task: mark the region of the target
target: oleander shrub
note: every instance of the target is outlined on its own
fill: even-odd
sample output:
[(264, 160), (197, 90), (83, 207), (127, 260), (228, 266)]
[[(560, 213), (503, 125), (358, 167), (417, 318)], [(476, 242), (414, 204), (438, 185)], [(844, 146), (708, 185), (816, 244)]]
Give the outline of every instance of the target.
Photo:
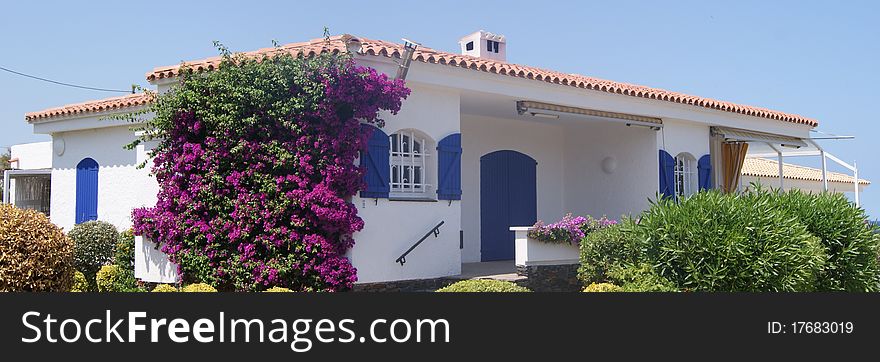
[(195, 283), (187, 285), (180, 289), (180, 292), (196, 292), (200, 293), (209, 292), (218, 292), (213, 286), (203, 283)]
[(622, 288), (616, 285), (609, 283), (591, 283), (585, 288), (584, 288), (583, 292), (621, 292)]
[(8, 204), (0, 204), (0, 291), (38, 291), (65, 292), (70, 290), (74, 282), (73, 241), (69, 238), (43, 214), (33, 210), (22, 210)]
[(868, 292), (880, 290), (880, 263), (878, 263), (878, 252), (880, 252), (880, 236), (874, 233), (873, 228), (865, 223), (867, 216), (863, 209), (857, 207), (840, 193), (829, 193), (811, 194), (796, 190), (780, 193), (760, 190), (750, 197), (767, 198), (779, 204), (780, 207), (788, 211), (802, 223), (810, 233), (818, 237), (828, 259), (818, 279), (816, 289), (824, 291), (861, 291)]
[(580, 253), (580, 265), (578, 271), (579, 278), (585, 286), (594, 283), (601, 283), (607, 280), (607, 271), (617, 265), (625, 263), (637, 263), (642, 256), (641, 244), (637, 239), (634, 230), (636, 224), (632, 219), (623, 218), (620, 223), (596, 230), (586, 235), (579, 245)]
[(151, 292), (178, 292), (178, 289), (174, 286), (167, 284), (159, 284), (155, 286)]
[(101, 267), (112, 263), (119, 234), (116, 228), (112, 224), (102, 221), (89, 221), (75, 225), (68, 233), (68, 235), (74, 242), (74, 261), (76, 269), (82, 272), (88, 278), (92, 291), (97, 287), (94, 283), (96, 274)]
[(436, 292), (532, 292), (527, 288), (523, 287), (511, 282), (506, 281), (483, 279), (475, 279), (471, 280), (463, 280), (437, 290)]
[(87, 292), (89, 289), (89, 284), (85, 276), (82, 272), (75, 271), (73, 284), (69, 292)]
[[(181, 281), (208, 283), (223, 290), (258, 291), (275, 285), (298, 291), (338, 291), (350, 289), (356, 280), (356, 271), (345, 254), (354, 244), (352, 234), (364, 226), (350, 198), (364, 187), (364, 171), (354, 163), (373, 131), (361, 123), (383, 125), (379, 111), (396, 114), (409, 91), (402, 80), (393, 80), (373, 69), (356, 66), (349, 55), (334, 53), (296, 57), (283, 50), (260, 58), (241, 54), (233, 55), (221, 48), (221, 59), (216, 70), (199, 73), (183, 68), (177, 84), (168, 92), (157, 96), (147, 111), (154, 116), (136, 128), (151, 130), (128, 146), (133, 147), (146, 138), (157, 142), (150, 154), (160, 190), (155, 207), (133, 210), (134, 231), (156, 241), (172, 262), (178, 263)], [(139, 113), (121, 118), (144, 120)]]
[(763, 191), (740, 196), (710, 191), (701, 192), (677, 202), (667, 199), (659, 199), (641, 215), (640, 222), (634, 229), (645, 256), (643, 262), (649, 264), (656, 274), (682, 290), (699, 291), (816, 291), (817, 281), (827, 258), (819, 238), (811, 234), (803, 223), (779, 206), (777, 201)]
[(293, 291), (287, 288), (279, 287), (273, 287), (263, 291), (264, 292), (293, 292)]

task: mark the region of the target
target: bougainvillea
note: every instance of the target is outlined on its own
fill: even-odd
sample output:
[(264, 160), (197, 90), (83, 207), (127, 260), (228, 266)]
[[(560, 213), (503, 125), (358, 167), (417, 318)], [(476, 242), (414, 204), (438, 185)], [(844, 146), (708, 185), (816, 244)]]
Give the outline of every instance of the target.
[(299, 291), (337, 291), (349, 289), (356, 280), (356, 271), (344, 255), (353, 245), (352, 234), (364, 226), (349, 198), (363, 187), (363, 171), (354, 163), (369, 136), (360, 123), (382, 124), (379, 111), (397, 112), (409, 92), (402, 80), (393, 80), (371, 68), (357, 67), (347, 55), (327, 54), (305, 58), (282, 54), (257, 59), (225, 53), (217, 71), (198, 73), (184, 70), (178, 84), (169, 92), (156, 97), (149, 111), (154, 115), (143, 128), (147, 139), (153, 140), (153, 171), (161, 187), (155, 207), (134, 210), (133, 217), (135, 233), (151, 237), (178, 267), (183, 281), (207, 283), (221, 290), (263, 290), (277, 286)]
[(575, 217), (570, 213), (563, 217), (560, 221), (550, 224), (545, 224), (539, 219), (527, 235), (531, 238), (548, 243), (567, 243), (573, 245), (577, 244), (589, 233), (593, 231), (617, 224), (616, 220), (608, 219), (604, 216), (598, 219), (589, 216), (585, 217), (579, 216)]

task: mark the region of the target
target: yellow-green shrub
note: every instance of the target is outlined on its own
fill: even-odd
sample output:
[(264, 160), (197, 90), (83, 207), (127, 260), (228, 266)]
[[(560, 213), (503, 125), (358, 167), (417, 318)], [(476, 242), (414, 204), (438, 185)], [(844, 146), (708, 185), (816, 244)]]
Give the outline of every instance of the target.
[(436, 292), (532, 292), (528, 288), (522, 287), (511, 282), (485, 279), (475, 279), (473, 280), (466, 280), (457, 282), (443, 288), (437, 290)]
[(293, 292), (293, 291), (287, 288), (281, 287), (273, 287), (263, 291), (266, 292)]
[(116, 265), (106, 265), (101, 267), (99, 271), (96, 274), (96, 280), (97, 290), (100, 292), (110, 292), (114, 291), (114, 283), (116, 278), (119, 273), (119, 267)]
[(177, 288), (171, 285), (167, 284), (159, 284), (151, 291), (154, 292), (178, 292)]
[(586, 287), (582, 292), (621, 292), (622, 288), (616, 285), (609, 283), (592, 283)]
[(207, 284), (203, 283), (194, 283), (196, 284), (191, 284), (183, 287), (180, 291), (183, 292), (218, 292), (215, 288)]
[(85, 276), (82, 272), (76, 271), (75, 270), (73, 286), (71, 287), (70, 292), (88, 292), (88, 282)]
[(70, 290), (74, 282), (73, 251), (73, 242), (42, 213), (31, 210), (22, 210), (8, 204), (0, 204), (0, 266), (0, 291), (51, 291), (64, 292)]

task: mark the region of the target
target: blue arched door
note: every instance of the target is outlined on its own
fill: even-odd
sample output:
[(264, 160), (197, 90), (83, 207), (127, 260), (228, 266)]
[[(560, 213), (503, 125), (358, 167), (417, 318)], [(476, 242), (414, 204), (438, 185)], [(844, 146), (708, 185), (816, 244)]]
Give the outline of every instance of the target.
[(85, 158), (77, 164), (76, 175), (76, 208), (75, 223), (79, 224), (86, 221), (97, 220), (98, 178), (98, 163), (94, 160), (90, 158)]
[(530, 226), (536, 222), (537, 199), (536, 194), (536, 161), (527, 155), (514, 151), (505, 150), (489, 153), (480, 158), (481, 179), (480, 183), (481, 213), (481, 261), (509, 260), (514, 258), (514, 233), (508, 229), (512, 226)]

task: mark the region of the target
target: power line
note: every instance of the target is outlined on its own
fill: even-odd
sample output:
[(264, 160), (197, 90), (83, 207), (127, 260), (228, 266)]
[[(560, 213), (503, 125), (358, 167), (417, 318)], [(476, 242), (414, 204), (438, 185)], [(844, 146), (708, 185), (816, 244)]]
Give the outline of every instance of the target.
[(67, 86), (77, 88), (98, 91), (110, 92), (127, 93), (134, 93), (134, 90), (122, 90), (92, 87), (73, 84), (52, 80), (19, 72), (0, 66), (0, 70), (1, 70), (18, 75), (34, 79), (52, 83), (59, 85)]

